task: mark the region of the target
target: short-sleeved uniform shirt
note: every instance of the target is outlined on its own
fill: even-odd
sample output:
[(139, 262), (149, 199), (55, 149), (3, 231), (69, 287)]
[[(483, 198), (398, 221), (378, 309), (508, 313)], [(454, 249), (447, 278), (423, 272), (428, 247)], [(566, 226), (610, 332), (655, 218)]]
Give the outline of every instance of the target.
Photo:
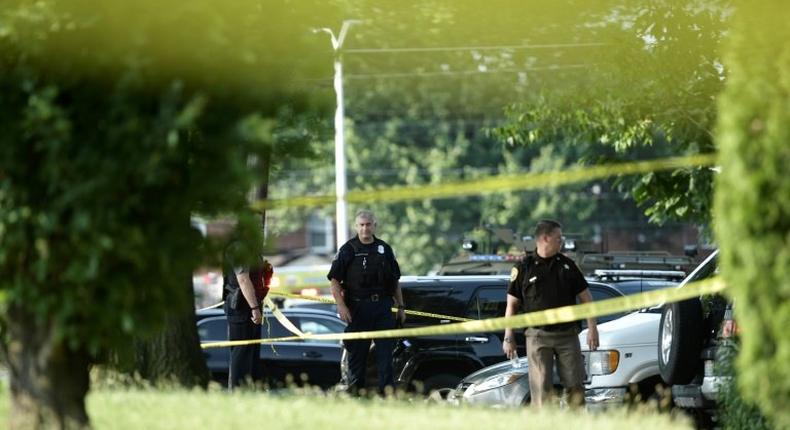
[(328, 280), (335, 279), (339, 281), (345, 290), (351, 287), (346, 282), (349, 267), (356, 257), (355, 246), (364, 253), (372, 254), (374, 253), (383, 255), (385, 259), (389, 260), (393, 276), (398, 280), (401, 275), (399, 266), (392, 249), (386, 242), (374, 236), (374, 241), (370, 244), (363, 244), (357, 237), (353, 238), (347, 242), (340, 248), (332, 262), (330, 270), (327, 276)]
[[(244, 251), (238, 242), (233, 242), (225, 249), (223, 265), (223, 300), (226, 302), (224, 307), (229, 322), (240, 322), (249, 320), (252, 314), (252, 310), (241, 292), (237, 276), (248, 276), (255, 287), (257, 296), (262, 299), (268, 289), (262, 283), (263, 279), (262, 272), (267, 264), (261, 255), (252, 260), (259, 262), (251, 267), (246, 266), (240, 262), (242, 258), (239, 254)], [(229, 296), (232, 294), (237, 294), (236, 303), (236, 308), (230, 307)]]
[[(513, 268), (507, 293), (519, 299), (524, 312), (533, 312), (570, 305), (575, 305), (577, 295), (589, 287), (583, 275), (576, 265), (571, 259), (560, 253), (545, 259), (539, 256), (535, 252)], [(580, 326), (579, 321), (538, 327), (547, 330), (554, 331)]]

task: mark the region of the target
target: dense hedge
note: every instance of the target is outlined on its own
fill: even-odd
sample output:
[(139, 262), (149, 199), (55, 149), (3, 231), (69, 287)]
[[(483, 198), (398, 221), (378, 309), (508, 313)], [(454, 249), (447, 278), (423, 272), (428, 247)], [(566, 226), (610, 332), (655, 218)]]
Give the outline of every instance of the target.
[(742, 329), (742, 351), (738, 359), (739, 385), (745, 398), (755, 403), (780, 428), (790, 428), (790, 338), (787, 334), (790, 323), (790, 194), (790, 176), (786, 170), (790, 164), (790, 30), (787, 22), (790, 6), (781, 0), (758, 3), (742, 1), (736, 5), (734, 26), (724, 62), (729, 80), (719, 102), (720, 114), (717, 135), (720, 153), (721, 174), (718, 179), (715, 201), (715, 229), (722, 252), (722, 273), (735, 300), (736, 316)]
[(718, 400), (718, 408), (719, 420), (724, 430), (738, 430), (742, 429), (757, 430), (771, 430), (771, 424), (754, 404), (746, 402), (737, 387), (739, 378), (735, 369), (735, 360), (740, 349), (738, 342), (732, 342), (719, 349), (718, 354), (717, 366), (719, 366), (718, 373), (726, 375), (735, 375), (730, 379), (726, 379), (720, 389)]

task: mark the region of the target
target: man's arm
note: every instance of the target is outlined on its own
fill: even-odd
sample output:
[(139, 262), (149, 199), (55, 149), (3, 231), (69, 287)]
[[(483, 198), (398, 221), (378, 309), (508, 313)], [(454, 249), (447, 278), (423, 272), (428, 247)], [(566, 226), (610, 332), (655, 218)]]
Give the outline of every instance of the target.
[[(596, 318), (587, 318), (588, 327), (587, 336), (587, 344), (591, 351), (593, 351), (597, 349), (599, 345), (599, 336), (597, 328), (597, 323)], [(583, 303), (591, 303), (593, 299), (589, 289), (589, 287), (578, 294), (579, 300)]]
[[(506, 328), (505, 330), (503, 344), (503, 351), (508, 358), (513, 358), (517, 356), (516, 345), (513, 335), (513, 328)], [(520, 302), (518, 298), (510, 294), (507, 294), (507, 303), (505, 313), (505, 317), (516, 315)]]
[(256, 324), (261, 324), (262, 320), (262, 316), (260, 304), (257, 299), (254, 285), (249, 277), (249, 273), (246, 271), (241, 273), (237, 273), (236, 276), (242, 293), (249, 306), (252, 310), (252, 321)]
[(340, 283), (337, 279), (333, 278), (330, 281), (330, 290), (334, 298), (337, 305), (337, 309), (339, 317), (346, 323), (351, 323), (351, 315), (349, 310), (345, 302)]

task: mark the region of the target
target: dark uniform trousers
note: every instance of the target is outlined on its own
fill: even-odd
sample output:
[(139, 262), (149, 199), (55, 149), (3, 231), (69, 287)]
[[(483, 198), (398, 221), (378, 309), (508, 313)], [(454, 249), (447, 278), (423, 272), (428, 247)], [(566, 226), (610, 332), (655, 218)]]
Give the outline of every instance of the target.
[[(394, 303), (392, 297), (384, 295), (372, 296), (378, 300), (371, 300), (370, 295), (361, 297), (353, 296), (346, 300), (351, 313), (351, 322), (346, 328), (345, 332), (358, 332), (374, 330), (383, 330), (395, 328), (395, 318), (391, 310)], [(371, 340), (365, 339), (363, 340), (345, 340), (344, 344), (348, 352), (349, 379), (348, 384), (352, 393), (356, 393), (366, 385), (365, 377)], [(387, 386), (394, 387), (393, 366), (392, 357), (395, 344), (395, 339), (375, 339), (379, 393), (384, 393)]]
[[(228, 388), (232, 389), (244, 383), (248, 380), (256, 380), (260, 378), (260, 344), (250, 344), (252, 345), (234, 346), (230, 346), (230, 358)], [(235, 340), (241, 340), (260, 339), (260, 326), (253, 323), (250, 319), (233, 321), (229, 316), (228, 321), (228, 339), (232, 341)]]

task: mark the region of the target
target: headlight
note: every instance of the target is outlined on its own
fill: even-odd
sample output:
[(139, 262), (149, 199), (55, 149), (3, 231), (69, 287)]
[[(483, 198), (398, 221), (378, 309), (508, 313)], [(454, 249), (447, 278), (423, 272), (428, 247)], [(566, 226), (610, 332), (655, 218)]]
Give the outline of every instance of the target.
[(528, 373), (524, 371), (512, 371), (503, 374), (491, 377), (478, 384), (473, 385), (472, 388), (473, 392), (476, 393), (498, 388), (514, 383), (519, 379), (528, 375)]
[(619, 352), (614, 350), (609, 351), (593, 351), (589, 352), (589, 360), (588, 367), (590, 376), (599, 375), (606, 375), (616, 372), (619, 362)]

